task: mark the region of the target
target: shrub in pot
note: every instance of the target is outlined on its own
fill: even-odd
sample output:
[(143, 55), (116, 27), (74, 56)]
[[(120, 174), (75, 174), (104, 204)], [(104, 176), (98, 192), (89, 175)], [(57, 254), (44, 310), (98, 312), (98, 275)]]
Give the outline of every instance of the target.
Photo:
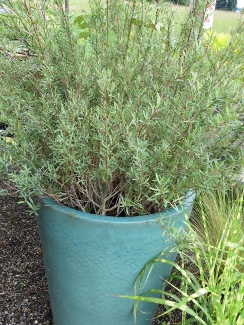
[[(133, 302), (120, 299), (115, 294), (132, 294), (133, 282), (145, 263), (164, 249), (168, 258), (174, 259), (176, 254), (170, 251), (174, 241), (174, 233), (181, 234), (184, 228), (185, 213), (190, 215), (193, 197), (188, 190), (203, 191), (234, 182), (243, 165), (243, 158), (240, 146), (243, 138), (243, 125), (241, 120), (243, 91), (241, 69), (242, 55), (233, 51), (243, 48), (243, 27), (241, 21), (225, 51), (212, 56), (210, 38), (202, 42), (202, 27), (205, 8), (205, 2), (196, 3), (180, 26), (174, 31), (174, 13), (171, 7), (154, 5), (136, 1), (125, 3), (116, 0), (106, 3), (91, 1), (91, 14), (78, 20), (68, 17), (64, 10), (62, 1), (37, 1), (31, 5), (25, 0), (16, 2), (9, 0), (7, 4), (11, 14), (0, 14), (3, 31), (0, 60), (1, 64), (0, 96), (2, 104), (1, 119), (8, 122), (8, 132), (14, 135), (14, 141), (1, 143), (2, 157), (0, 163), (2, 174), (6, 175), (8, 183), (18, 189), (20, 197), (36, 210), (55, 324), (132, 324), (134, 320), (132, 310)], [(143, 290), (161, 285), (161, 277), (166, 278), (172, 269), (154, 267), (155, 276), (150, 277), (154, 282), (147, 281)], [(150, 305), (140, 305), (143, 312), (137, 315), (138, 325), (150, 324), (155, 310)], [(15, 56), (16, 52), (25, 53), (24, 58)], [(74, 20), (85, 24), (73, 24)], [(235, 53), (235, 62), (231, 59)]]

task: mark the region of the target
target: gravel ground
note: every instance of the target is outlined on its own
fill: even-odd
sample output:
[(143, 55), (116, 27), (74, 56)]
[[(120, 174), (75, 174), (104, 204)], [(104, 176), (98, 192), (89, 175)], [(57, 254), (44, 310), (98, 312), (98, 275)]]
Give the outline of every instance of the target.
[(42, 253), (35, 218), (28, 213), (28, 208), (24, 205), (18, 205), (18, 197), (0, 196), (0, 264), (2, 269), (0, 273), (0, 325), (13, 325), (52, 324), (52, 316), (49, 303), (48, 291), (47, 286), (42, 258)]
[[(22, 204), (18, 204), (18, 197), (14, 195), (10, 196), (0, 196), (0, 248), (1, 252), (0, 257), (0, 325), (26, 325), (39, 324), (43, 325), (48, 324), (53, 325), (52, 316), (49, 301), (47, 284), (46, 281), (41, 248), (36, 222), (34, 217), (28, 213), (28, 207)], [(178, 324), (181, 319), (181, 315), (180, 311), (174, 311), (171, 315), (163, 318), (154, 320), (152, 325), (161, 325), (163, 320), (167, 325)], [(159, 312), (163, 310), (160, 307)]]

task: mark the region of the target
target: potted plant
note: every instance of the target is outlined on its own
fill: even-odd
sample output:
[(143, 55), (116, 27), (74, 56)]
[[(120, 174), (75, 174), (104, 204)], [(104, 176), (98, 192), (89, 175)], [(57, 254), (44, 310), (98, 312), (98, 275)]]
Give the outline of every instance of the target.
[[(13, 142), (1, 141), (2, 155), (0, 165), (3, 177), (7, 175), (6, 182), (17, 189), (20, 195), (37, 213), (37, 219), (43, 250), (51, 304), (55, 325), (68, 324), (131, 325), (134, 321), (132, 301), (120, 299), (117, 295), (134, 293), (134, 281), (146, 262), (153, 258), (164, 249), (167, 259), (175, 260), (175, 253), (171, 248), (185, 227), (185, 216), (190, 215), (194, 193), (233, 182), (244, 164), (240, 144), (243, 138), (243, 125), (241, 119), (243, 90), (241, 74), (243, 40), (240, 23), (234, 41), (229, 43), (224, 53), (214, 55), (209, 50), (212, 38), (202, 41), (202, 26), (206, 3), (196, 3), (180, 26), (174, 28), (174, 13), (171, 7), (154, 5), (138, 1), (124, 2), (116, 0), (109, 2), (91, 1), (91, 14), (78, 17), (68, 17), (61, 1), (36, 1), (30, 5), (29, 1), (22, 0), (17, 2), (10, 0), (6, 2), (11, 14), (0, 14), (4, 38), (2, 37), (0, 94), (2, 104), (1, 119), (9, 124), (6, 132), (13, 134)], [(160, 264), (152, 270), (153, 276), (146, 275), (143, 291), (162, 286), (162, 278), (167, 278), (171, 270), (171, 266)], [(150, 324), (155, 311), (154, 304), (142, 304), (136, 320), (139, 325)], [(15, 57), (16, 52), (25, 54), (24, 58)]]

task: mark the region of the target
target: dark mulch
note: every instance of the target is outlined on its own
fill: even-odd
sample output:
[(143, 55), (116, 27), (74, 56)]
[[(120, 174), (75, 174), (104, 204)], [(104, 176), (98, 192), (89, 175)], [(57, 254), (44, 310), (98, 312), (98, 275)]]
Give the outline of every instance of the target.
[(42, 258), (42, 253), (35, 218), (29, 214), (27, 206), (18, 204), (18, 197), (2, 196), (0, 198), (0, 259), (2, 267), (0, 274), (0, 325), (8, 325), (12, 324), (19, 325), (44, 324), (52, 324), (52, 316), (49, 303), (48, 291), (47, 286)]
[[(0, 196), (0, 263), (1, 267), (0, 274), (0, 325), (26, 325), (39, 324), (43, 325), (48, 324), (53, 324), (49, 301), (47, 284), (46, 281), (41, 248), (35, 217), (29, 214), (27, 205), (22, 204), (18, 204), (19, 199), (16, 195), (8, 196)], [(181, 315), (180, 311), (174, 311), (171, 315), (161, 319), (155, 319), (152, 325), (161, 325), (163, 320), (167, 325), (178, 324), (181, 320)]]

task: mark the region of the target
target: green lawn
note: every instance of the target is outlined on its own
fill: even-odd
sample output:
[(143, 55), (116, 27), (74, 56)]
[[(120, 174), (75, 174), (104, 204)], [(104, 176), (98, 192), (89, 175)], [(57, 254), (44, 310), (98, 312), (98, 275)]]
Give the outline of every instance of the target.
[[(237, 24), (239, 19), (241, 18), (241, 14), (239, 13), (227, 11), (216, 10), (214, 16), (213, 31), (220, 33), (225, 33), (229, 32), (236, 27)], [(180, 20), (186, 13), (188, 9), (188, 7), (184, 6), (175, 6), (179, 19)]]
[(69, 0), (70, 5), (70, 9), (71, 13), (73, 11), (77, 13), (82, 10), (89, 11), (89, 1), (87, 0)]
[[(236, 25), (241, 16), (240, 13), (221, 11), (217, 10), (215, 13), (213, 28), (213, 31), (218, 32), (225, 33), (231, 31)], [(82, 10), (89, 11), (89, 4), (88, 0), (69, 0), (70, 2), (70, 11), (72, 12), (78, 13), (82, 11)], [(175, 7), (177, 12), (177, 16), (179, 17), (179, 21), (183, 18), (186, 13), (188, 9), (188, 7), (182, 6), (173, 6)]]
[(226, 32), (230, 31), (234, 28), (236, 27), (238, 21), (241, 17), (241, 14), (236, 12), (231, 12), (217, 10), (214, 19), (213, 30), (217, 32)]

